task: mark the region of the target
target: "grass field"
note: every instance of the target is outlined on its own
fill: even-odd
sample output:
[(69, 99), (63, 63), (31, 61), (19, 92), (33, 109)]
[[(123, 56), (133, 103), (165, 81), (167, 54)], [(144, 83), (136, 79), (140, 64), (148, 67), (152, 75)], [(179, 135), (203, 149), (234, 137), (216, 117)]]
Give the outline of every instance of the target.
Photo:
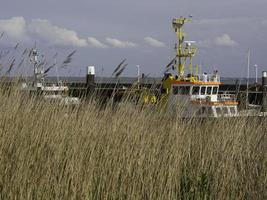
[(51, 104), (47, 104), (33, 97), (29, 98), (19, 94), (14, 88), (9, 91), (0, 88), (0, 199), (267, 199), (267, 153), (266, 120), (253, 118), (209, 120), (182, 120), (178, 118), (172, 118), (165, 113), (161, 113), (150, 108), (134, 109), (122, 103), (115, 111), (110, 105), (100, 111), (98, 102), (92, 100), (74, 108)]

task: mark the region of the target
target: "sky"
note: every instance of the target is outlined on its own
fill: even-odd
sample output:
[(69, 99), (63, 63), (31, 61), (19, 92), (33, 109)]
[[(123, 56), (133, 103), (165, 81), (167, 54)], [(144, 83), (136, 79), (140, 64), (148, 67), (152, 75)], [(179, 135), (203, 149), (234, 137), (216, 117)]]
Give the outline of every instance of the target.
[[(36, 43), (40, 53), (50, 60), (57, 53), (57, 62), (61, 61), (71, 52), (76, 50), (72, 62), (67, 69), (59, 69), (60, 75), (77, 76), (83, 76), (86, 72), (86, 66), (92, 65), (96, 67), (97, 76), (110, 76), (115, 67), (126, 57), (128, 65), (123, 76), (134, 76), (138, 73), (136, 65), (140, 66), (141, 72), (153, 76), (162, 76), (165, 67), (175, 55), (174, 46), (176, 38), (171, 25), (171, 20), (176, 17), (193, 15), (193, 22), (185, 25), (185, 30), (188, 34), (186, 40), (195, 40), (198, 47), (198, 53), (194, 60), (194, 64), (201, 64), (203, 72), (211, 72), (216, 69), (224, 77), (245, 77), (247, 72), (247, 50), (251, 48), (251, 64), (250, 71), (251, 77), (255, 76), (255, 63), (260, 71), (267, 70), (267, 0), (261, 0), (148, 0), (45, 0), (0, 0), (2, 8), (0, 14), (0, 33), (4, 31), (4, 35), (0, 42), (0, 49), (4, 50), (15, 46), (18, 41), (20, 46), (15, 51), (22, 51), (26, 48), (30, 48)], [(55, 69), (50, 71), (50, 76), (56, 73)]]

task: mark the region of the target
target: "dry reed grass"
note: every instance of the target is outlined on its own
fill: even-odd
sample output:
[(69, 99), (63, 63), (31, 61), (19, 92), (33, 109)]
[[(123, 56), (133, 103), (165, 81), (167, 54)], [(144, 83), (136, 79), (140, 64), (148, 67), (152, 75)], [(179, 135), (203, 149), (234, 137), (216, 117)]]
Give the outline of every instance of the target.
[(267, 164), (266, 151), (267, 147), (266, 130), (266, 120), (253, 118), (209, 120), (182, 120), (178, 118), (172, 118), (166, 114), (150, 109), (134, 109), (123, 103), (114, 110), (111, 105), (100, 111), (98, 102), (92, 100), (75, 108), (45, 103), (34, 97), (29, 98), (22, 95), (13, 87), (9, 92), (2, 87), (0, 92), (0, 199), (267, 199), (266, 192), (267, 178), (266, 174)]

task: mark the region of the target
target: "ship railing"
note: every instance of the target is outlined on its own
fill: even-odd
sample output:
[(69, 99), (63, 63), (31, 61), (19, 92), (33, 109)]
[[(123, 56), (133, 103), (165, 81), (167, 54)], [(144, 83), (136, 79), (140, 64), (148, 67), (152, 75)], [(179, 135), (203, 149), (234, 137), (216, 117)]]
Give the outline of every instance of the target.
[(218, 99), (217, 97), (218, 101), (235, 101), (236, 100), (236, 96), (233, 94), (218, 94)]
[(208, 82), (220, 82), (220, 76), (217, 74), (203, 74), (198, 76), (199, 80), (199, 81)]

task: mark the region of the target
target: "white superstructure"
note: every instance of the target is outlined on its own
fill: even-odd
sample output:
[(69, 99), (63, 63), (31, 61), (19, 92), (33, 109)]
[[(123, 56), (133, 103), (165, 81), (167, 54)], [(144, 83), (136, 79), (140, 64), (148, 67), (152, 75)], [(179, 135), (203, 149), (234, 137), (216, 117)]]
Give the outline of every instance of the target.
[(66, 105), (71, 104), (78, 104), (80, 103), (80, 99), (75, 97), (70, 97), (68, 94), (69, 88), (60, 81), (56, 83), (52, 84), (45, 83), (45, 77), (48, 70), (45, 71), (44, 67), (43, 65), (39, 65), (38, 54), (38, 53), (37, 49), (33, 49), (30, 60), (33, 64), (34, 71), (33, 72), (33, 81), (31, 82), (26, 82), (22, 83), (22, 90), (42, 96), (46, 101), (53, 102), (58, 102), (58, 103)]

